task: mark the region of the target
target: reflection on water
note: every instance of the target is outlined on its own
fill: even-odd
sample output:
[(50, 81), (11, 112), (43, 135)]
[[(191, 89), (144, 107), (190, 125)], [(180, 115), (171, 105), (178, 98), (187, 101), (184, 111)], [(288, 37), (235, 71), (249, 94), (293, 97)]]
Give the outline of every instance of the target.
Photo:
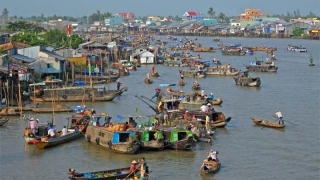
[[(217, 128), (213, 143), (199, 142), (193, 151), (181, 151), (171, 150), (143, 152), (134, 155), (118, 154), (107, 150), (92, 143), (86, 142), (83, 137), (69, 143), (46, 149), (38, 149), (33, 145), (26, 145), (23, 137), (23, 131), (28, 122), (15, 117), (0, 129), (0, 169), (1, 179), (53, 179), (67, 179), (67, 172), (69, 168), (75, 168), (77, 172), (95, 171), (129, 166), (131, 161), (145, 157), (150, 169), (150, 180), (165, 179), (171, 180), (182, 179), (188, 180), (199, 179), (293, 179), (319, 179), (319, 148), (315, 142), (319, 130), (320, 84), (319, 80), (320, 74), (319, 56), (315, 56), (318, 52), (318, 41), (269, 39), (221, 38), (225, 45), (239, 43), (250, 46), (258, 46), (262, 44), (277, 45), (278, 49), (275, 53), (277, 59), (274, 64), (279, 67), (278, 73), (251, 73), (251, 76), (259, 76), (262, 82), (261, 88), (249, 88), (241, 86), (236, 86), (232, 77), (209, 77), (197, 80), (207, 93), (213, 92), (216, 97), (221, 97), (224, 101), (222, 106), (214, 106), (216, 111), (222, 111), (226, 117), (232, 117), (230, 122), (224, 129)], [(113, 116), (112, 122), (123, 122), (127, 121), (116, 118), (117, 115), (136, 115), (135, 109), (138, 108), (141, 115), (146, 116), (154, 113), (148, 106), (135, 98), (136, 94), (151, 98), (155, 93), (154, 89), (161, 83), (178, 83), (180, 78), (178, 68), (156, 65), (156, 69), (160, 74), (159, 78), (152, 78), (155, 83), (148, 85), (143, 83), (146, 73), (150, 73), (152, 65), (144, 65), (129, 76), (120, 78), (124, 86), (128, 86), (129, 90), (111, 102), (85, 102), (86, 107), (95, 109), (98, 113), (105, 112)], [(233, 57), (229, 56), (222, 56), (219, 51), (215, 53), (201, 53), (201, 57), (205, 60), (210, 60), (215, 57), (221, 60), (222, 64), (230, 64), (238, 69), (244, 70), (243, 64), (247, 64), (256, 57), (265, 59), (265, 53), (257, 52), (252, 56)], [(258, 117), (272, 120), (271, 115), (279, 108), (287, 120), (299, 125), (298, 127), (286, 122), (285, 130), (266, 128), (262, 128), (253, 124), (250, 117)], [(214, 175), (196, 175), (205, 157), (210, 149), (218, 150), (222, 166), (220, 170)], [(309, 68), (309, 54), (288, 52), (285, 48), (289, 44), (301, 44), (306, 46), (309, 53), (313, 54), (315, 66)], [(67, 123), (66, 118), (72, 113), (55, 113), (56, 126), (59, 131)], [(53, 120), (51, 114), (37, 114), (30, 112), (26, 112), (27, 116), (39, 118), (42, 123)], [(186, 87), (175, 86), (185, 92), (191, 92), (191, 85), (195, 79), (185, 77)], [(203, 42), (203, 46), (214, 46), (211, 38), (199, 37), (198, 41)], [(69, 107), (82, 104), (78, 103), (63, 103), (64, 106)], [(115, 89), (117, 84), (111, 83), (110, 88)], [(51, 107), (51, 103), (44, 103), (43, 106)], [(190, 108), (197, 108), (197, 106), (186, 106)], [(13, 173), (8, 173), (16, 169)]]

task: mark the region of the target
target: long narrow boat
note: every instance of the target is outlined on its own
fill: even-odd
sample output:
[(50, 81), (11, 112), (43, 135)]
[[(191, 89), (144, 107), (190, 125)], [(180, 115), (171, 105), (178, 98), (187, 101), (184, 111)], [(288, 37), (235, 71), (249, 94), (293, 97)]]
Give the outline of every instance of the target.
[(76, 173), (74, 169), (70, 169), (69, 172), (70, 175), (69, 179), (74, 180), (111, 180), (122, 179), (135, 176), (134, 175), (134, 173), (131, 173), (130, 175), (130, 167), (126, 167), (124, 168), (120, 168), (116, 169), (99, 171), (82, 173)]
[(0, 126), (1, 126), (8, 122), (9, 120), (10, 119), (6, 119), (4, 120), (0, 120)]
[(251, 117), (251, 120), (256, 124), (262, 126), (274, 128), (283, 128), (285, 127), (284, 123), (283, 125), (280, 125), (278, 122), (265, 120), (258, 118)]
[[(52, 113), (52, 108), (32, 108), (32, 111), (38, 113)], [(62, 112), (71, 112), (74, 110), (71, 108), (55, 108), (54, 111), (55, 113)]]
[(68, 142), (77, 138), (81, 136), (82, 136), (86, 129), (87, 124), (83, 129), (79, 130), (75, 129), (71, 130), (71, 129), (68, 130), (68, 134), (66, 135), (54, 138), (47, 139), (45, 138), (41, 138), (40, 142), (36, 143), (36, 146), (40, 149), (42, 149), (58, 145), (64, 143)]

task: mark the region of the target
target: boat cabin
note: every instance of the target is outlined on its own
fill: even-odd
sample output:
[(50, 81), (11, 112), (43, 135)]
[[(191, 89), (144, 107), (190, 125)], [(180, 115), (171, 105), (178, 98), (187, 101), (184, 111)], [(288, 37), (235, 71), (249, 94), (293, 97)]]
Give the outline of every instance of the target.
[(58, 88), (62, 87), (62, 85), (63, 81), (59, 79), (53, 79), (49, 81), (45, 81), (38, 83), (29, 84), (29, 89), (30, 95), (33, 95), (34, 92), (34, 95), (38, 96), (42, 96), (44, 93), (44, 89), (54, 88)]
[(104, 114), (100, 115), (98, 115), (92, 116), (90, 124), (91, 124), (95, 126), (101, 127), (105, 127), (109, 125), (110, 122), (112, 117), (107, 114), (102, 113)]
[(129, 132), (130, 131), (126, 132), (113, 132), (112, 143), (113, 144), (117, 144), (127, 142), (129, 142), (130, 137), (134, 136), (136, 134), (133, 132)]
[(163, 137), (163, 133), (160, 131), (153, 130), (149, 131), (151, 130), (145, 130), (147, 131), (143, 131), (142, 134), (141, 141), (144, 142), (148, 142), (154, 140), (162, 139)]
[(173, 130), (172, 132), (171, 130), (170, 137), (170, 142), (172, 142), (184, 140), (190, 137), (193, 137), (193, 135), (192, 131), (186, 130)]

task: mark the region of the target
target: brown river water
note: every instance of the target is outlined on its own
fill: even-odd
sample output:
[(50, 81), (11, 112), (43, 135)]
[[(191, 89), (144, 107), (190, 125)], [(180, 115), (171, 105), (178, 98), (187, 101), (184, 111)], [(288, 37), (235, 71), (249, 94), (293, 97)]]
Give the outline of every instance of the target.
[[(319, 127), (320, 97), (320, 45), (319, 41), (280, 39), (220, 38), (225, 45), (240, 43), (247, 46), (277, 46), (275, 65), (279, 67), (278, 73), (251, 73), (251, 76), (260, 76), (262, 83), (260, 88), (252, 88), (236, 86), (232, 77), (209, 77), (198, 80), (207, 93), (212, 92), (224, 101), (221, 107), (215, 107), (216, 110), (221, 111), (228, 117), (232, 117), (231, 121), (225, 128), (217, 129), (214, 142), (210, 143), (201, 142), (191, 151), (164, 150), (160, 151), (147, 151), (132, 155), (126, 155), (114, 153), (90, 143), (81, 138), (69, 143), (46, 149), (38, 149), (33, 145), (26, 145), (23, 136), (23, 131), (27, 124), (27, 120), (13, 119), (0, 128), (0, 180), (18, 179), (29, 180), (59, 180), (68, 179), (68, 169), (73, 168), (78, 172), (83, 172), (103, 170), (129, 166), (132, 160), (145, 157), (151, 172), (149, 179), (154, 180), (174, 180), (179, 179), (192, 180), (201, 179), (230, 180), (234, 179), (253, 180), (275, 179), (279, 180), (298, 179), (319, 179), (320, 159)], [(155, 83), (148, 85), (143, 82), (145, 76), (151, 69), (151, 64), (140, 68), (129, 76), (120, 78), (124, 86), (128, 86), (129, 90), (111, 102), (86, 102), (86, 106), (94, 108), (98, 113), (105, 112), (113, 116), (112, 122), (125, 122), (115, 117), (119, 114), (124, 115), (135, 115), (135, 108), (138, 108), (142, 116), (152, 115), (153, 111), (144, 103), (136, 99), (134, 95), (144, 95), (151, 98), (160, 83), (178, 83), (179, 77), (178, 67), (169, 67), (161, 65), (156, 65), (156, 70), (160, 73), (160, 77), (153, 79)], [(258, 52), (254, 55), (239, 56), (222, 56), (219, 51), (215, 53), (201, 53), (201, 58), (210, 60), (214, 57), (220, 59), (222, 63), (230, 64), (236, 68), (244, 70), (243, 64), (248, 64), (256, 57), (265, 59), (265, 53)], [(251, 116), (272, 120), (272, 115), (276, 109), (280, 110), (286, 120), (298, 125), (298, 126), (285, 122), (286, 126), (284, 130), (264, 128), (254, 125), (250, 119)], [(220, 171), (211, 175), (196, 175), (210, 148), (219, 151), (219, 158), (222, 164)], [(297, 53), (285, 50), (288, 44), (303, 45), (308, 49), (308, 53)], [(61, 129), (63, 125), (67, 125), (66, 116), (71, 115), (67, 113), (56, 114), (57, 129)], [(198, 41), (204, 46), (217, 46), (212, 37), (198, 37)], [(194, 78), (185, 78), (187, 84), (183, 87), (176, 86), (176, 90), (190, 91)], [(51, 120), (51, 114), (29, 114), (33, 117), (38, 118), (43, 122)], [(308, 67), (310, 54), (312, 53), (316, 66)], [(66, 103), (65, 106), (79, 105), (76, 103)], [(117, 84), (111, 83), (110, 88), (115, 89)]]

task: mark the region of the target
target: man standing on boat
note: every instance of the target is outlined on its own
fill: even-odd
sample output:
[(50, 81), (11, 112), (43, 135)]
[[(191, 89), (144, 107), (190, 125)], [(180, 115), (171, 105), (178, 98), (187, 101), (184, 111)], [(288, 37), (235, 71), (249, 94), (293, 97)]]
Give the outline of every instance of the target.
[(275, 115), (276, 115), (278, 122), (279, 120), (279, 125), (280, 125), (282, 121), (282, 125), (284, 125), (283, 117), (281, 112), (278, 110), (277, 109)]
[(37, 122), (33, 119), (35, 118), (31, 118), (29, 124), (31, 131), (32, 134), (36, 135)]
[(208, 134), (210, 134), (211, 130), (210, 125), (210, 119), (209, 114), (207, 111), (206, 116), (205, 126)]
[(117, 90), (120, 90), (120, 87), (122, 84), (118, 78), (117, 83)]
[(153, 67), (152, 65), (152, 73), (154, 73), (155, 69), (154, 65)]

